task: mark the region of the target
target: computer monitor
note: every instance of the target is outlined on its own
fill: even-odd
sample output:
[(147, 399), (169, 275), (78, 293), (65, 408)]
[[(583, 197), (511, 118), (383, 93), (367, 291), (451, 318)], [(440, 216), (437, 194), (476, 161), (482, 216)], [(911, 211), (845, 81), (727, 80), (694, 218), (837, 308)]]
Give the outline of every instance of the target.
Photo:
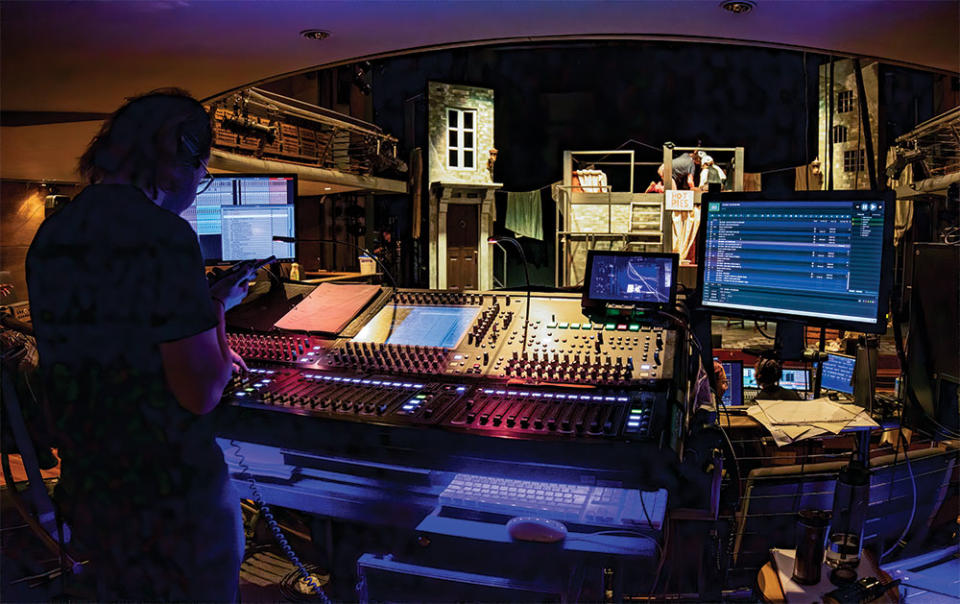
[(698, 288), (703, 309), (718, 313), (836, 327), (871, 333), (883, 333), (892, 272), (893, 199), (890, 193), (859, 191), (806, 192), (778, 195), (759, 193), (724, 193), (703, 195), (698, 265)]
[(821, 375), (821, 388), (852, 395), (854, 391), (853, 381), (856, 363), (856, 357), (831, 353), (822, 364)]
[(213, 182), (181, 216), (188, 221), (197, 233), (203, 257), (207, 264), (262, 258), (266, 258), (272, 255), (283, 261), (296, 261), (295, 243), (273, 241), (273, 236), (296, 237), (295, 206), (297, 180), (294, 174), (218, 174), (213, 176)]
[(587, 254), (584, 294), (584, 305), (608, 303), (631, 305), (641, 308), (666, 308), (674, 306), (676, 294), (678, 255), (674, 254), (591, 250)]
[(743, 390), (743, 366), (742, 361), (723, 361), (721, 364), (727, 377), (727, 389), (722, 398), (724, 405), (731, 406), (738, 406), (743, 405), (744, 401)]
[[(791, 390), (806, 391), (810, 390), (810, 386), (809, 371), (801, 368), (783, 368), (781, 378), (779, 384), (782, 388)], [(743, 388), (759, 389), (759, 386), (756, 380), (755, 371), (754, 367), (743, 367)]]

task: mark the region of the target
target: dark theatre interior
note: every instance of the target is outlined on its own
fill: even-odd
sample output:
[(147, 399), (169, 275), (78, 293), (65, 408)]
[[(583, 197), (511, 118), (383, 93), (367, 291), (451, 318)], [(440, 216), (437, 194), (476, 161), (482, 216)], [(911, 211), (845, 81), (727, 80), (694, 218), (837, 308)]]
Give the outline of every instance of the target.
[(211, 2), (3, 2), (0, 6), (0, 341), (2, 357), (1, 601), (485, 602), (960, 602), (960, 312), (960, 1), (717, 0), (606, 2)]

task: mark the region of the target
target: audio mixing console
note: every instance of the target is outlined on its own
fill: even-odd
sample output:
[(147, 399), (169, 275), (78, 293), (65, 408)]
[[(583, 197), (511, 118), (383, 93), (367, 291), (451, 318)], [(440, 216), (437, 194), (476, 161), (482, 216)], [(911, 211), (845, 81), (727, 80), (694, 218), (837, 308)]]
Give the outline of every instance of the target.
[(360, 315), (345, 331), (356, 336), (328, 339), (302, 334), (230, 333), (229, 344), (251, 364), (251, 373), (234, 378), (224, 395), (239, 405), (306, 416), (390, 425), (430, 425), (447, 430), (516, 438), (644, 439), (665, 422), (664, 411), (676, 370), (676, 332), (655, 323), (624, 320), (594, 322), (583, 315), (579, 296), (567, 294), (534, 294), (531, 299), (531, 315), (524, 347), (525, 294), (399, 290), (387, 302)]

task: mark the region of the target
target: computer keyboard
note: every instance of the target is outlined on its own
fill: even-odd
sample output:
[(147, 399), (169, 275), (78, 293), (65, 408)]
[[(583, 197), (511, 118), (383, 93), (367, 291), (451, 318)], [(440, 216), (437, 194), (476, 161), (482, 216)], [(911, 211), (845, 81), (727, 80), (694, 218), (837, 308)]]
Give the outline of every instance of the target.
[(445, 507), (515, 516), (530, 515), (590, 525), (636, 529), (647, 528), (657, 530), (661, 528), (666, 509), (667, 491), (663, 489), (652, 492), (610, 487), (602, 487), (487, 477), (478, 475), (457, 474), (440, 496), (440, 504)]

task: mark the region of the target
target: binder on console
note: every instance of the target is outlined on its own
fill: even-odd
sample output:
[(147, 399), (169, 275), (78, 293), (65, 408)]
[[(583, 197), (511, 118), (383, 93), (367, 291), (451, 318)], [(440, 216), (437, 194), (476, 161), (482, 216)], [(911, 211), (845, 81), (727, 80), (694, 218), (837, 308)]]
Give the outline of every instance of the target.
[(275, 327), (281, 329), (338, 334), (370, 301), (380, 290), (380, 286), (364, 284), (345, 284), (323, 283), (316, 288), (281, 318), (276, 322)]

